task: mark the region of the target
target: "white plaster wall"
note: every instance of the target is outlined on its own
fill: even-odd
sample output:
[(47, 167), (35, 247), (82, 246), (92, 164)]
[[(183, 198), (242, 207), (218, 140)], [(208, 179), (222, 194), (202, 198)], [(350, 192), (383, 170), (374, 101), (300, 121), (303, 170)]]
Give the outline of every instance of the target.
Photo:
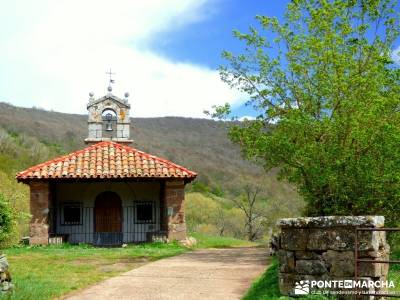
[[(159, 212), (160, 208), (160, 183), (156, 182), (129, 183), (129, 182), (95, 182), (91, 183), (64, 183), (56, 185), (56, 198), (58, 204), (69, 202), (81, 202), (83, 207), (82, 216), (82, 225), (61, 225), (61, 205), (57, 205), (56, 214), (56, 234), (69, 234), (69, 241), (73, 243), (84, 242), (91, 243), (94, 230), (94, 210), (95, 200), (98, 195), (103, 192), (108, 191), (114, 192), (120, 196), (122, 203), (123, 220), (122, 223), (122, 230), (124, 234), (124, 242), (139, 241), (146, 241), (146, 232), (154, 231), (158, 231), (160, 228)], [(135, 224), (133, 217), (135, 213), (135, 203), (141, 201), (153, 201), (155, 209), (155, 224)]]

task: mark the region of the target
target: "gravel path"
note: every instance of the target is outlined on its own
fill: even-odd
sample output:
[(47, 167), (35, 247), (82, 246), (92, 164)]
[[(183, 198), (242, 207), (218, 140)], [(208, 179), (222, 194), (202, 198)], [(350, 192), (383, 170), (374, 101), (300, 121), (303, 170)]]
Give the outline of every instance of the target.
[(168, 299), (240, 299), (249, 287), (252, 281), (265, 270), (267, 262), (267, 250), (263, 248), (246, 248), (218, 249), (207, 249), (190, 252), (177, 256), (150, 263), (71, 294), (63, 299), (75, 300), (80, 299), (94, 299), (98, 300), (105, 299), (109, 300), (116, 299), (139, 299), (143, 300)]

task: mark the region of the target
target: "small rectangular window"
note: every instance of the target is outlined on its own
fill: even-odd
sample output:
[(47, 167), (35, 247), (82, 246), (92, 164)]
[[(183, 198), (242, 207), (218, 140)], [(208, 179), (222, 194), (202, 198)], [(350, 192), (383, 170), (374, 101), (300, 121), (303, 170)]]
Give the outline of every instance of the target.
[(136, 203), (136, 223), (153, 223), (154, 221), (154, 207), (153, 202), (139, 202), (141, 203)]
[(62, 225), (81, 225), (82, 223), (82, 204), (80, 203), (64, 203), (62, 209)]

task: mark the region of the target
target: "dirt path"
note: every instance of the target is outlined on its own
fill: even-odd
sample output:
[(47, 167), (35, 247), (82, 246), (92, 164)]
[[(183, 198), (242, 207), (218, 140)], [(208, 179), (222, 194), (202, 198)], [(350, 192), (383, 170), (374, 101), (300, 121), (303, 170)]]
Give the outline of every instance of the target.
[(255, 278), (265, 270), (267, 262), (267, 252), (265, 248), (235, 248), (233, 249), (209, 249), (194, 251), (177, 256), (153, 262), (115, 277), (106, 280), (100, 283), (75, 293), (63, 299), (73, 300), (82, 299), (110, 300), (115, 299), (141, 299), (145, 300), (164, 299), (240, 299)]

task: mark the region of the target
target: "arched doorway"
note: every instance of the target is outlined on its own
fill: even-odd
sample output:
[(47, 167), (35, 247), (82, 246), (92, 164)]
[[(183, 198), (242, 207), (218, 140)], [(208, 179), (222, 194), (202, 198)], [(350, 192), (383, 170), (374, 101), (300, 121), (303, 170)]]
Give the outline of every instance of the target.
[(100, 194), (96, 197), (94, 213), (95, 213), (95, 233), (117, 233), (122, 232), (122, 204), (121, 199), (115, 192), (107, 191)]

